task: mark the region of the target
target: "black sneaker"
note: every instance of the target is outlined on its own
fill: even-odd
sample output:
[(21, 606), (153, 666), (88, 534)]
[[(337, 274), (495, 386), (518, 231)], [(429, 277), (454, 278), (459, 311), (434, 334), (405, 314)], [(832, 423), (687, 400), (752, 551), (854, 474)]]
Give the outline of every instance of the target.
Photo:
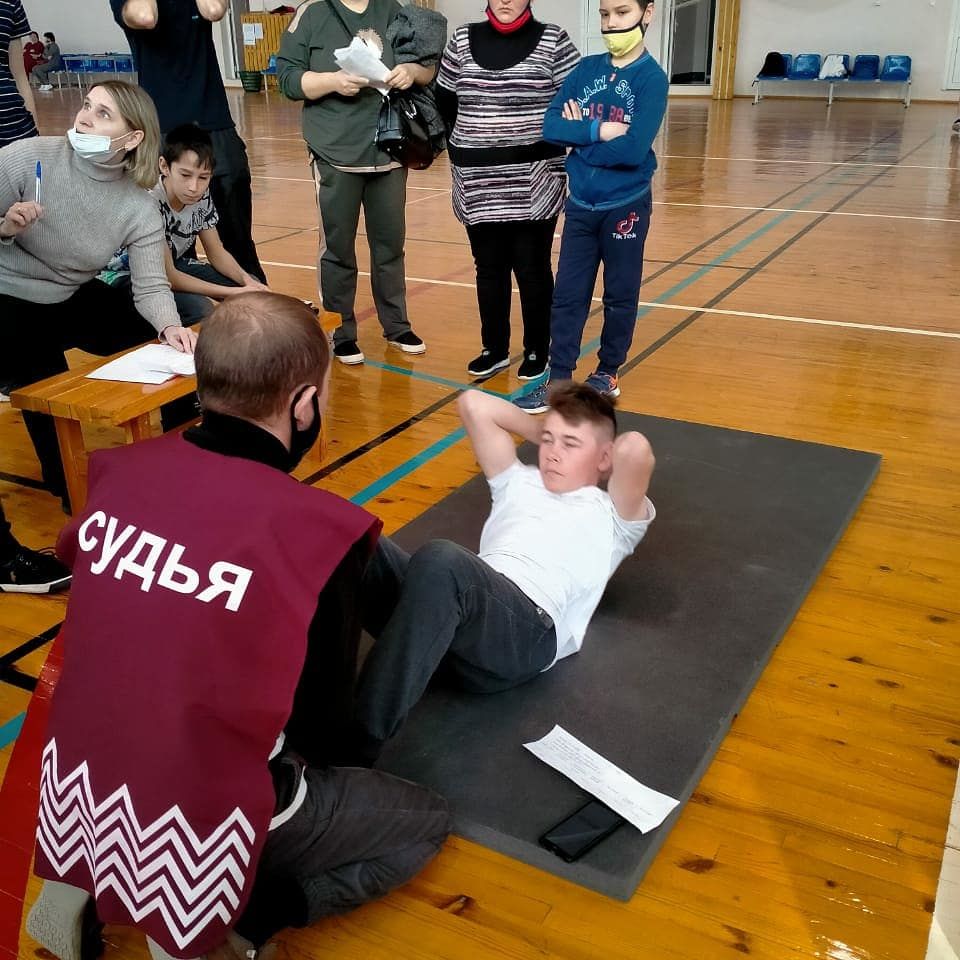
[(538, 379), (545, 373), (547, 366), (547, 355), (540, 355), (536, 352), (531, 352), (526, 354), (518, 370), (517, 377), (522, 380), (534, 380)]
[(365, 358), (356, 341), (341, 341), (334, 344), (333, 351), (334, 355), (339, 362), (348, 365), (362, 364)]
[(41, 594), (53, 592), (68, 587), (72, 576), (70, 570), (55, 557), (51, 549), (36, 551), (20, 546), (12, 559), (0, 566), (0, 592), (8, 592)]
[(426, 346), (423, 340), (411, 330), (394, 339), (388, 340), (389, 345), (396, 347), (409, 354), (418, 355), (426, 352)]
[(497, 356), (487, 349), (483, 349), (479, 355), (469, 362), (467, 366), (467, 372), (472, 376), (479, 377), (488, 375), (500, 369), (508, 367), (510, 362), (508, 355)]

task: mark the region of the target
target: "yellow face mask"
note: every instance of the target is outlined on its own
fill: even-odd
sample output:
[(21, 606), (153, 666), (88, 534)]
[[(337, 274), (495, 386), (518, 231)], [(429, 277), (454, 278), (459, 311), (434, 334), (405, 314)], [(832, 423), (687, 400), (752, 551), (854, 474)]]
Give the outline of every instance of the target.
[(641, 43), (647, 29), (641, 22), (632, 28), (602, 31), (602, 36), (607, 49), (614, 58), (621, 58), (627, 55)]

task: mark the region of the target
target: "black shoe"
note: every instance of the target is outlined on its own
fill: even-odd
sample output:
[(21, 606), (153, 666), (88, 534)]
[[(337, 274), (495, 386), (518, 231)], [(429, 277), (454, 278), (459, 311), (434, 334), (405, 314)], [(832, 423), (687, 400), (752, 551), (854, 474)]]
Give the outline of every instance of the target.
[(348, 365), (362, 364), (365, 358), (356, 341), (341, 341), (334, 344), (333, 351), (334, 355), (339, 362)]
[(472, 376), (478, 377), (488, 375), (498, 370), (509, 366), (509, 358), (506, 354), (498, 356), (488, 349), (483, 349), (479, 355), (472, 360), (467, 366), (467, 372)]
[(10, 560), (0, 565), (0, 592), (10, 592), (40, 594), (50, 593), (68, 587), (72, 576), (70, 570), (55, 557), (52, 550), (33, 551), (20, 545), (18, 550)]
[(546, 354), (539, 354), (536, 352), (530, 352), (525, 354), (524, 359), (519, 367), (517, 375), (520, 380), (535, 380), (540, 378), (545, 372), (547, 368), (547, 358)]
[(426, 346), (423, 340), (416, 335), (411, 329), (403, 334), (396, 338), (387, 341), (389, 345), (396, 347), (409, 354), (418, 355), (426, 352)]

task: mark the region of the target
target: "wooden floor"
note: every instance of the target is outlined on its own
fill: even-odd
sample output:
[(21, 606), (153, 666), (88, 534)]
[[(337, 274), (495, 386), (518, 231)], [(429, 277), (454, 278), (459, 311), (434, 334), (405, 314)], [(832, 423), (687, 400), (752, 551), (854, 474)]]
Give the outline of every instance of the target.
[[(420, 877), (382, 902), (285, 938), (290, 958), (661, 958), (893, 958), (923, 957), (960, 749), (960, 145), (950, 134), (952, 107), (887, 103), (766, 101), (761, 105), (672, 100), (662, 137), (641, 315), (622, 385), (624, 409), (878, 452), (885, 458), (877, 480), (631, 903), (617, 903), (457, 838)], [(479, 343), (472, 263), (463, 230), (451, 214), (447, 162), (410, 179), (407, 256), (409, 315), (430, 350), (412, 361), (383, 347), (364, 273), (359, 294), (365, 367), (335, 369), (327, 456), (303, 463), (297, 475), (367, 504), (393, 530), (440, 499), (477, 470), (466, 444), (450, 440), (457, 425), (453, 402)], [(315, 299), (316, 216), (296, 108), (275, 96), (237, 94), (233, 104), (251, 155), (257, 242), (272, 287)], [(38, 469), (17, 412), (0, 406), (0, 493), (19, 538), (32, 547), (51, 542), (63, 519), (58, 503), (36, 488)], [(58, 624), (65, 599), (0, 597), (0, 655)], [(68, 123), (77, 93), (54, 93), (39, 100), (45, 133), (60, 133)], [(29, 693), (0, 682), (0, 731), (26, 709)], [(146, 956), (137, 934), (111, 929), (107, 958)], [(518, 388), (515, 364), (488, 384), (504, 395)], [(16, 665), (36, 677), (49, 648), (43, 645)], [(39, 955), (24, 933), (19, 957)], [(103, 429), (98, 443), (121, 442)], [(599, 333), (595, 310), (586, 337)]]

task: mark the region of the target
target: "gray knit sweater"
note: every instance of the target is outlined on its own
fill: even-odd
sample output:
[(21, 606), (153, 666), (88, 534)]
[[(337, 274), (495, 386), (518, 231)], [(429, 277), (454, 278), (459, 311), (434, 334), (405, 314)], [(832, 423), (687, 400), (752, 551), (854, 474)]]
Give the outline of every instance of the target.
[[(134, 299), (138, 312), (158, 330), (181, 324), (164, 268), (164, 229), (156, 200), (126, 176), (122, 168), (91, 163), (78, 157), (65, 137), (40, 137), (18, 141), (0, 150), (0, 218), (15, 202), (34, 199), (36, 162), (41, 161), (43, 218), (14, 238), (0, 241), (0, 293), (36, 303), (59, 303), (69, 298), (79, 286), (94, 278), (121, 246), (128, 249)], [(78, 322), (96, 323), (96, 317), (77, 318)]]

